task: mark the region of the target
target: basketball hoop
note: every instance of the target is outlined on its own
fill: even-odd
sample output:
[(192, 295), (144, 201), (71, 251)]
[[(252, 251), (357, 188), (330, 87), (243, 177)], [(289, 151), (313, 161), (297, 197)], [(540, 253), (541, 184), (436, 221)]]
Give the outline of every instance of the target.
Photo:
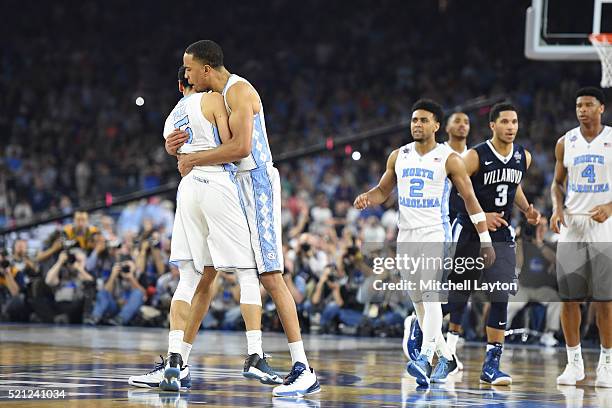
[(606, 88), (612, 87), (612, 33), (603, 33), (601, 34), (591, 34), (589, 38), (599, 57), (601, 62), (602, 72), (601, 87)]

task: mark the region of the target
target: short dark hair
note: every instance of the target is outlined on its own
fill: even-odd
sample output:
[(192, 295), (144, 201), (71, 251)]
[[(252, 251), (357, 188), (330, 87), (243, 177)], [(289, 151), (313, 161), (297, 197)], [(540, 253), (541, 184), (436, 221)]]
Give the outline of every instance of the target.
[(516, 107), (512, 104), (507, 102), (496, 103), (492, 108), (489, 114), (489, 121), (491, 122), (495, 122), (499, 117), (501, 112), (506, 111), (513, 111), (518, 113), (518, 111)]
[(205, 64), (207, 64), (214, 68), (223, 66), (223, 52), (221, 47), (213, 41), (209, 40), (200, 40), (188, 46), (185, 53), (192, 55), (196, 59)]
[(589, 87), (585, 87), (581, 88), (576, 92), (575, 99), (576, 99), (581, 96), (591, 96), (595, 98), (603, 105), (605, 105), (605, 95), (601, 88), (590, 86)]
[(190, 88), (191, 86), (188, 81), (185, 75), (186, 70), (184, 66), (180, 66), (178, 70), (178, 79), (185, 89), (186, 88)]
[(430, 99), (420, 99), (414, 103), (412, 107), (412, 112), (421, 109), (432, 113), (436, 121), (441, 123), (444, 118), (444, 113), (441, 105), (434, 101)]

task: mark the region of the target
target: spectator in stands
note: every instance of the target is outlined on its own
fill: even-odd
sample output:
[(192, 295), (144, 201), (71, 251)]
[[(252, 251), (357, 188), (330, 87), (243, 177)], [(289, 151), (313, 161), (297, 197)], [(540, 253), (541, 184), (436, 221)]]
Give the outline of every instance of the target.
[(10, 261), (8, 252), (3, 248), (0, 252), (0, 320), (7, 321), (27, 321), (29, 312), (24, 299), (25, 291), (25, 274), (16, 267), (14, 263)]

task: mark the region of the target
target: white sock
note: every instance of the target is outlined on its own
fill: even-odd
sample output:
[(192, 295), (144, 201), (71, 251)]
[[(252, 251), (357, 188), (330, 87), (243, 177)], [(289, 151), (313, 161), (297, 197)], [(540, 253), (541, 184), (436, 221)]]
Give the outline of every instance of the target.
[(436, 337), (436, 352), (438, 356), (442, 356), (448, 360), (451, 361), (453, 357), (452, 354), (453, 354), (450, 349), (448, 345), (441, 332), (442, 331), (439, 331), (437, 336)]
[(434, 341), (423, 341), (420, 353), (420, 355), (424, 355), (427, 359), (430, 365), (431, 363), (432, 365), (433, 357), (434, 353), (436, 349), (436, 342)]
[(303, 342), (298, 340), (298, 342), (288, 343), (289, 348), (292, 360), (292, 364), (299, 362), (303, 363), (308, 371), (309, 366), (304, 349)]
[(419, 303), (414, 303), (414, 307), (418, 322), (422, 330), (423, 326), (423, 325), (425, 313), (425, 309), (422, 302), (417, 302)]
[(574, 347), (566, 346), (567, 353), (568, 359), (568, 363), (577, 363), (581, 365), (583, 365), (583, 360), (581, 352), (581, 346), (579, 343), (578, 345)]
[(169, 341), (168, 354), (173, 353), (177, 353), (181, 354), (182, 350), (182, 344), (183, 340), (184, 332), (183, 330), (173, 330), (169, 332)]
[(441, 306), (440, 302), (426, 302), (422, 304), (425, 312), (421, 328), (423, 332), (423, 341), (431, 341), (435, 342), (437, 337), (436, 336), (441, 332), (442, 322), (442, 313)]
[(456, 348), (458, 340), (460, 336), (457, 334), (451, 332), (447, 332), (446, 342), (452, 354), (456, 354)]
[(187, 365), (188, 363), (189, 356), (192, 349), (193, 345), (182, 341), (182, 349), (181, 354), (183, 361), (183, 365)]
[(612, 364), (612, 348), (604, 348), (602, 345), (601, 348), (599, 363), (599, 366), (606, 364), (607, 365)]
[(247, 343), (247, 351), (248, 355), (258, 354), (260, 358), (264, 357), (263, 353), (262, 344), (262, 330), (252, 330), (246, 331)]

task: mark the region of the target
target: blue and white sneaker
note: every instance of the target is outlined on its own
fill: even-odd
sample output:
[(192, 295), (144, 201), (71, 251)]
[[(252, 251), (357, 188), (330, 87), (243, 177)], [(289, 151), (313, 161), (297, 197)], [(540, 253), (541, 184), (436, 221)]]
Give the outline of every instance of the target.
[(180, 389), (180, 371), (183, 364), (181, 355), (178, 353), (170, 353), (165, 368), (162, 381), (160, 381), (159, 386), (162, 390), (169, 391), (173, 391), (178, 392)]
[(428, 362), (427, 357), (423, 355), (419, 355), (417, 359), (409, 362), (406, 368), (407, 372), (412, 376), (416, 378), (417, 383), (422, 386), (428, 386), (430, 383), (430, 378), (432, 370), (431, 364)]
[(291, 371), (285, 379), (283, 384), (278, 386), (273, 389), (273, 395), (276, 397), (302, 397), (306, 395), (314, 394), (320, 392), (321, 388), (314, 371), (311, 366), (308, 370), (302, 362), (296, 362), (293, 366)]
[(423, 336), (422, 332), (419, 325), (416, 315), (411, 315), (406, 318), (404, 322), (404, 333), (403, 340), (402, 344), (404, 353), (409, 360), (415, 361), (420, 353), (420, 350), (422, 346)]
[(488, 351), (487, 351), (480, 378), (480, 383), (492, 384), (493, 385), (508, 385), (512, 384), (512, 380), (511, 376), (503, 372), (499, 369), (502, 350), (502, 346), (499, 343)]
[[(135, 376), (130, 376), (128, 380), (129, 385), (141, 388), (158, 388), (161, 381), (163, 380), (166, 363), (166, 361), (163, 356), (160, 356), (162, 362), (156, 362), (154, 368), (150, 371), (143, 375)], [(189, 366), (186, 365), (181, 368), (180, 375), (180, 384), (181, 388), (191, 388), (191, 380)]]
[(456, 371), (457, 367), (457, 363), (454, 357), (450, 361), (444, 357), (440, 356), (436, 365), (432, 373), (430, 380), (433, 383), (446, 383), (448, 375), (449, 375)]
[(263, 384), (274, 385), (283, 384), (283, 380), (267, 363), (266, 355), (261, 359), (258, 354), (250, 354), (245, 361), (242, 375), (246, 378), (257, 379)]

